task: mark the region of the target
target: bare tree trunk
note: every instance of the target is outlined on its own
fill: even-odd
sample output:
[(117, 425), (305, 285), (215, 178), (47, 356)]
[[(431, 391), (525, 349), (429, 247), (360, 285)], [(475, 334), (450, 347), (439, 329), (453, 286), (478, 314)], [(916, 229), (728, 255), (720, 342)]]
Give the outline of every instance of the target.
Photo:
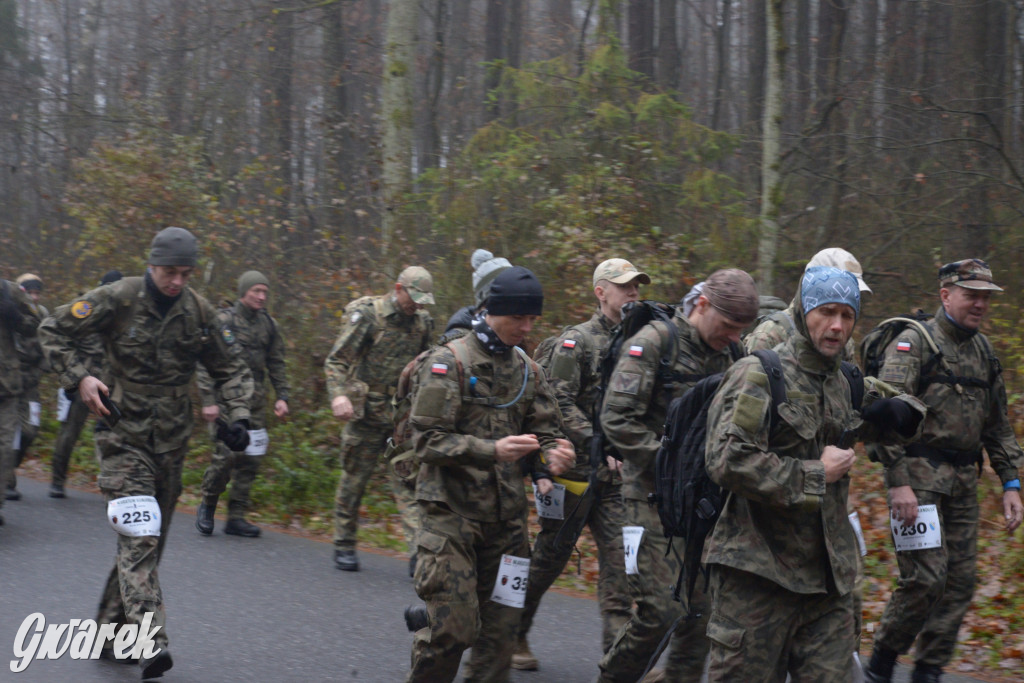
[(762, 121), (765, 90), (766, 49), (766, 20), (765, 3), (761, 1), (747, 3), (748, 13), (748, 42), (747, 113), (746, 122), (761, 124)]
[(719, 129), (721, 125), (721, 113), (727, 85), (730, 61), (728, 56), (731, 37), (731, 0), (722, 0), (720, 18), (718, 23), (719, 29), (716, 33), (716, 46), (717, 50), (715, 86), (713, 96), (710, 124), (711, 129)]
[(679, 76), (680, 54), (677, 36), (677, 0), (659, 0), (659, 20), (658, 24), (659, 36), (657, 49), (658, 53), (658, 83), (663, 87), (673, 89), (679, 89)]
[(630, 0), (628, 21), (629, 29), (629, 67), (653, 80), (654, 79), (653, 50), (654, 20), (653, 3), (649, 0)]
[(504, 34), (504, 29), (506, 9), (505, 0), (487, 0), (485, 23), (485, 51), (486, 73), (484, 81), (485, 97), (487, 101), (484, 117), (486, 121), (492, 121), (501, 115), (500, 99), (491, 95), (497, 89), (501, 81), (501, 66), (497, 63), (505, 57), (504, 49), (505, 45)]
[(415, 51), (418, 4), (416, 0), (392, 0), (388, 10), (385, 39), (385, 59), (381, 103), (381, 114), (383, 121), (382, 197), (383, 201), (381, 243), (381, 251), (387, 258), (398, 221), (398, 213), (403, 196), (411, 187), (411, 157), (413, 145), (413, 111), (412, 82), (415, 72)]
[(766, 39), (768, 50), (762, 162), (762, 185), (760, 219), (761, 232), (758, 246), (759, 288), (762, 293), (769, 294), (773, 292), (774, 267), (777, 250), (781, 196), (780, 144), (783, 103), (783, 65), (787, 48), (783, 35), (783, 22), (784, 0), (765, 0), (767, 6)]

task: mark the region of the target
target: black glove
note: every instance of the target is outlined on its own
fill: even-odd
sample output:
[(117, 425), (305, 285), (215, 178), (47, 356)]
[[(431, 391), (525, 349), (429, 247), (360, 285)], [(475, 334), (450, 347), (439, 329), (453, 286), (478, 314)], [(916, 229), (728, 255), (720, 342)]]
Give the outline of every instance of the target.
[(912, 409), (909, 404), (896, 398), (885, 398), (876, 400), (862, 410), (861, 415), (864, 420), (881, 429), (893, 429), (902, 436), (907, 437), (913, 436), (921, 419), (921, 415)]
[(242, 452), (247, 448), (250, 442), (247, 426), (244, 421), (236, 421), (229, 426), (222, 420), (217, 420), (216, 425), (216, 438), (221, 441), (233, 452)]

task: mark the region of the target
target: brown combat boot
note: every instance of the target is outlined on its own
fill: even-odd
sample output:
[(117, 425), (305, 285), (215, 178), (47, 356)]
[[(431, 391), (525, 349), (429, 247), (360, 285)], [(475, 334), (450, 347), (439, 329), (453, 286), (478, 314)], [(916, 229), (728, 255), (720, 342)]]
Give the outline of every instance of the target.
[(532, 671), (539, 669), (539, 663), (537, 659), (531, 652), (525, 636), (521, 636), (518, 640), (516, 648), (512, 656), (511, 665), (512, 669)]

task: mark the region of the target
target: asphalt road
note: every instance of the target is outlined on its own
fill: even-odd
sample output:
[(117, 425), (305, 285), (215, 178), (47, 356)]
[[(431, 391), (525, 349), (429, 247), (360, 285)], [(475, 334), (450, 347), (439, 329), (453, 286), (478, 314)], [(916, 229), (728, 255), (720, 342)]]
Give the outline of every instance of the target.
[[(175, 666), (163, 678), (169, 682), (402, 681), (408, 668), (411, 639), (401, 615), (405, 606), (417, 602), (405, 558), (360, 552), (362, 571), (353, 574), (334, 569), (330, 544), (266, 530), (258, 540), (223, 535), (219, 518), (214, 536), (204, 538), (195, 531), (193, 514), (176, 513), (159, 572), (168, 612), (168, 633)], [(6, 503), (2, 511), (7, 523), (0, 532), (0, 681), (18, 683), (65, 681), (138, 681), (139, 668), (101, 661), (73, 660), (67, 655), (56, 661), (34, 661), (23, 673), (10, 672), (17, 630), (28, 615), (41, 611), (49, 625), (94, 618), (102, 584), (113, 563), (116, 533), (107, 525), (100, 495), (68, 489), (68, 499), (48, 499), (45, 485), (23, 477), (18, 480), (23, 500)], [(539, 672), (512, 672), (513, 683), (585, 683), (593, 680), (600, 653), (600, 622), (595, 601), (551, 592), (543, 601), (530, 638), (532, 650), (542, 663)], [(952, 683), (975, 680), (946, 674), (943, 680)], [(908, 681), (905, 668), (895, 680)]]

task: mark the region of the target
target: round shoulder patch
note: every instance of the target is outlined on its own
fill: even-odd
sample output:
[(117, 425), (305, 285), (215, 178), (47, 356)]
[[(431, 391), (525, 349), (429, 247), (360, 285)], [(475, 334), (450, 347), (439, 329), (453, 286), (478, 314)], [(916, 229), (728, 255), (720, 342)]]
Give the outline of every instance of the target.
[(229, 327), (226, 326), (222, 328), (222, 336), (226, 344), (230, 345), (235, 342), (235, 336), (233, 332)]
[(91, 303), (85, 300), (80, 300), (71, 305), (71, 312), (73, 316), (79, 319), (83, 319), (87, 317), (92, 313), (93, 307)]

